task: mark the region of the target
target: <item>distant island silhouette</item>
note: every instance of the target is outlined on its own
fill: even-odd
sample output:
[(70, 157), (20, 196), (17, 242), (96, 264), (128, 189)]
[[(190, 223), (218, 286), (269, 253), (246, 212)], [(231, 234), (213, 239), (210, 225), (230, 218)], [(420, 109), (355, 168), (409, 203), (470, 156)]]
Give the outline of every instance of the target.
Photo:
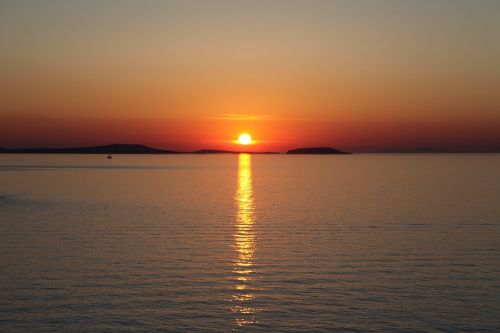
[(334, 148), (326, 147), (311, 147), (307, 148), (301, 148), (290, 150), (288, 150), (286, 154), (352, 154), (349, 152), (344, 152)]
[(199, 154), (237, 154), (241, 153), (254, 154), (279, 154), (279, 152), (262, 152), (242, 151), (244, 152), (236, 151), (221, 150), (211, 149), (203, 149), (201, 150), (195, 151), (192, 153)]
[(279, 154), (279, 152), (274, 152), (230, 151), (226, 150), (204, 149), (191, 152), (185, 152), (169, 150), (159, 149), (137, 144), (113, 144), (108, 145), (85, 147), (50, 148), (17, 148), (11, 149), (0, 147), (0, 153), (14, 153), (37, 154), (237, 154), (241, 153), (256, 154)]
[[(0, 153), (23, 154), (238, 154), (242, 153), (253, 154), (280, 154), (280, 152), (265, 152), (243, 151), (237, 151), (213, 149), (204, 149), (193, 151), (178, 151), (155, 148), (139, 144), (111, 144), (98, 146), (51, 148), (10, 148), (0, 147)], [(412, 149), (381, 149), (369, 152), (373, 153), (404, 154), (427, 154), (438, 153), (442, 154), (465, 153), (500, 153), (500, 147), (491, 149), (466, 149), (456, 150), (423, 146)], [(322, 155), (331, 154), (351, 154), (351, 152), (346, 152), (335, 148), (327, 147), (307, 147), (288, 150), (285, 154), (318, 154)]]
[[(12, 149), (0, 147), (0, 153), (14, 153), (37, 154), (237, 154), (241, 153), (254, 154), (279, 154), (279, 152), (265, 152), (243, 151), (237, 151), (210, 149), (205, 149), (189, 152), (174, 151), (154, 148), (138, 144), (111, 144), (109, 145), (82, 147), (48, 148), (14, 148)], [(324, 147), (313, 147), (311, 148), (301, 148), (290, 150), (285, 154), (351, 154), (334, 148)]]

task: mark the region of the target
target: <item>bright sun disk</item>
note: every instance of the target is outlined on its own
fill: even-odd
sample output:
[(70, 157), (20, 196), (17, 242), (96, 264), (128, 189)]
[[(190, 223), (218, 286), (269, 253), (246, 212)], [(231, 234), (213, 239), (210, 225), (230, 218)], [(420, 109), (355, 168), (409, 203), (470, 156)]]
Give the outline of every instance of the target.
[(252, 139), (250, 135), (246, 133), (242, 133), (239, 137), (238, 139), (239, 143), (243, 145), (247, 145), (251, 143)]

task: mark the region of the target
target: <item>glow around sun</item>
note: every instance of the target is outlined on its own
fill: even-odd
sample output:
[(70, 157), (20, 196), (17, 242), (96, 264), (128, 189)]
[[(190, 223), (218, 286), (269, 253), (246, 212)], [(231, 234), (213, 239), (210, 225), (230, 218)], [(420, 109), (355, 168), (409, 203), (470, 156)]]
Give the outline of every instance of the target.
[(252, 137), (247, 133), (243, 133), (239, 135), (238, 142), (243, 145), (247, 145), (251, 143), (252, 141)]

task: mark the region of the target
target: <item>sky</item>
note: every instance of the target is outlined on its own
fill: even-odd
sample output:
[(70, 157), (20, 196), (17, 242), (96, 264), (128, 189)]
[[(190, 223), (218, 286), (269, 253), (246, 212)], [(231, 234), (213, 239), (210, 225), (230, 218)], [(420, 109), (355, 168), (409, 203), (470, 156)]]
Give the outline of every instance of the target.
[(500, 148), (500, 1), (494, 0), (341, 0), (167, 1), (142, 1), (0, 0), (0, 147), (61, 147), (124, 143), (135, 143), (176, 150), (217, 149), (241, 149), (233, 142), (241, 132), (249, 132), (255, 140), (250, 151), (284, 151), (297, 147), (329, 146), (355, 152), (406, 151), (427, 147), (455, 151), (486, 151)]

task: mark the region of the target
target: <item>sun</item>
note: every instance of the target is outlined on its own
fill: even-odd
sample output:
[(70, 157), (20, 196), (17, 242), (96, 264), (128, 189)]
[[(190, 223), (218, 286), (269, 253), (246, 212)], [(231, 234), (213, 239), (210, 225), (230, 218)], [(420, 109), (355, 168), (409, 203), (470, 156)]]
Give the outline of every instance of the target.
[(238, 142), (243, 145), (247, 145), (251, 143), (252, 142), (252, 138), (249, 134), (245, 133), (241, 133), (238, 139)]

